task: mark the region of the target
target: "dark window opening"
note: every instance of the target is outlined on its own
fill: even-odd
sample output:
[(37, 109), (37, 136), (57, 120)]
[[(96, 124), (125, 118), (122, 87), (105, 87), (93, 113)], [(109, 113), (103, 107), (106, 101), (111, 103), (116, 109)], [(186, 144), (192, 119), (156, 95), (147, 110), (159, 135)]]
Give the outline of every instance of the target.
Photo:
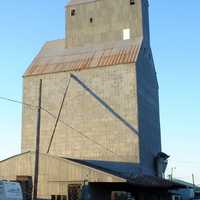
[(61, 195), (57, 195), (57, 200), (61, 200)]
[(135, 0), (130, 0), (130, 4), (133, 5), (135, 4)]
[(93, 18), (90, 18), (90, 23), (93, 23)]
[(51, 195), (51, 200), (67, 200), (67, 196), (65, 195)]
[(111, 194), (111, 200), (125, 200), (126, 199), (131, 200), (135, 200), (135, 196), (134, 198), (133, 194), (121, 191), (113, 191)]
[(68, 188), (68, 200), (80, 200), (81, 198), (81, 185), (79, 184), (71, 184), (73, 185), (69, 185)]
[(77, 10), (73, 9), (71, 11), (71, 16), (75, 16), (76, 15), (76, 11)]
[(56, 195), (51, 195), (51, 200), (56, 200)]
[(63, 200), (67, 200), (67, 196), (63, 196)]

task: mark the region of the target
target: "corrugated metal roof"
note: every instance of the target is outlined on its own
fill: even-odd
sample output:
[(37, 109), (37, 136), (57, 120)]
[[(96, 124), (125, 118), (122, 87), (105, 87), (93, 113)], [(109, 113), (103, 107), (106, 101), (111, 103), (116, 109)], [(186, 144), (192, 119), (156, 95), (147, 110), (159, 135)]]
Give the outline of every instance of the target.
[(65, 48), (65, 44), (64, 40), (59, 40), (46, 43), (38, 55), (33, 61), (31, 65), (25, 73), (24, 76), (29, 76), (45, 74), (62, 72), (71, 71), (76, 71), (86, 69), (115, 65), (122, 64), (134, 63), (136, 61), (141, 45), (141, 41), (139, 38), (136, 42), (126, 41), (120, 41), (115, 43), (102, 45), (93, 47), (71, 48)]
[[(142, 173), (138, 171), (137, 172), (137, 167), (139, 167), (140, 166), (136, 164), (126, 163), (112, 162), (102, 161), (82, 160), (78, 159), (66, 158), (68, 160), (96, 169), (119, 177), (127, 180), (127, 182), (133, 186), (139, 187), (158, 188), (164, 188), (168, 189), (177, 188), (185, 188), (184, 184), (182, 184), (170, 181), (171, 180), (162, 179), (158, 177), (150, 175), (137, 175)], [(120, 168), (124, 168), (123, 170)], [(100, 184), (102, 183), (98, 183), (96, 184)]]
[(129, 177), (133, 174), (135, 174), (135, 175), (140, 173), (139, 164), (130, 163), (120, 162), (109, 161), (85, 160), (75, 159), (69, 158), (65, 158), (65, 159), (90, 167), (103, 171), (107, 173), (109, 173), (113, 175), (118, 176), (118, 177), (127, 179)]
[(126, 179), (126, 182), (89, 182), (91, 186), (101, 187), (108, 188), (116, 188), (113, 190), (118, 190), (127, 191), (134, 188), (141, 189), (147, 189), (152, 192), (154, 191), (156, 192), (161, 191), (159, 192), (164, 191), (171, 190), (184, 189), (186, 188), (184, 185), (178, 184), (165, 179), (161, 179), (157, 177), (151, 176), (138, 176), (130, 180), (131, 179)]

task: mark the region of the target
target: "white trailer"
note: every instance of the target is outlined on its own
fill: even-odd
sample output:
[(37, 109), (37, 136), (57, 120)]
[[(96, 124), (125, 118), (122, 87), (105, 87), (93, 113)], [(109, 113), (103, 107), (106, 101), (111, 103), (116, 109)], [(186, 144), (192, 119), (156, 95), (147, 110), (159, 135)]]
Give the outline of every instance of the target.
[(22, 191), (20, 184), (16, 182), (4, 181), (0, 181), (0, 200), (23, 200), (23, 196)]

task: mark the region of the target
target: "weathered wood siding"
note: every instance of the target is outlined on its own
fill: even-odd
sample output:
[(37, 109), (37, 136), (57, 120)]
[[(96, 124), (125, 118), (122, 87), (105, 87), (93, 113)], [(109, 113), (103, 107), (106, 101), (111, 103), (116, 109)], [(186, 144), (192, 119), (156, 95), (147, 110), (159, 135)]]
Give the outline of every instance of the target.
[[(68, 188), (68, 184), (79, 183), (83, 184), (85, 180), (92, 182), (123, 182), (124, 180), (106, 173), (81, 165), (72, 162), (55, 156), (51, 156), (44, 154), (40, 155), (39, 182), (39, 198), (49, 198), (53, 195), (67, 195)], [(16, 180), (16, 176), (34, 176), (34, 161), (35, 155), (33, 152), (29, 152), (11, 158), (0, 162), (0, 179), (11, 180)]]

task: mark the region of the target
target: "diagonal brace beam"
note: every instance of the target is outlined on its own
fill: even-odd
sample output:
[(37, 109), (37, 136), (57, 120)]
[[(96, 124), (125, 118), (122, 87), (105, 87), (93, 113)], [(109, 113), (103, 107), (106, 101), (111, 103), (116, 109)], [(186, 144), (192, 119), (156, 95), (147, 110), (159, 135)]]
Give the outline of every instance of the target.
[(47, 150), (47, 154), (50, 152), (51, 146), (55, 135), (58, 123), (60, 119), (60, 117), (64, 103), (66, 98), (70, 83), (71, 79), (71, 73), (69, 79), (69, 80), (66, 88), (64, 94), (61, 105), (59, 111), (55, 124), (52, 135), (51, 136), (49, 145)]

